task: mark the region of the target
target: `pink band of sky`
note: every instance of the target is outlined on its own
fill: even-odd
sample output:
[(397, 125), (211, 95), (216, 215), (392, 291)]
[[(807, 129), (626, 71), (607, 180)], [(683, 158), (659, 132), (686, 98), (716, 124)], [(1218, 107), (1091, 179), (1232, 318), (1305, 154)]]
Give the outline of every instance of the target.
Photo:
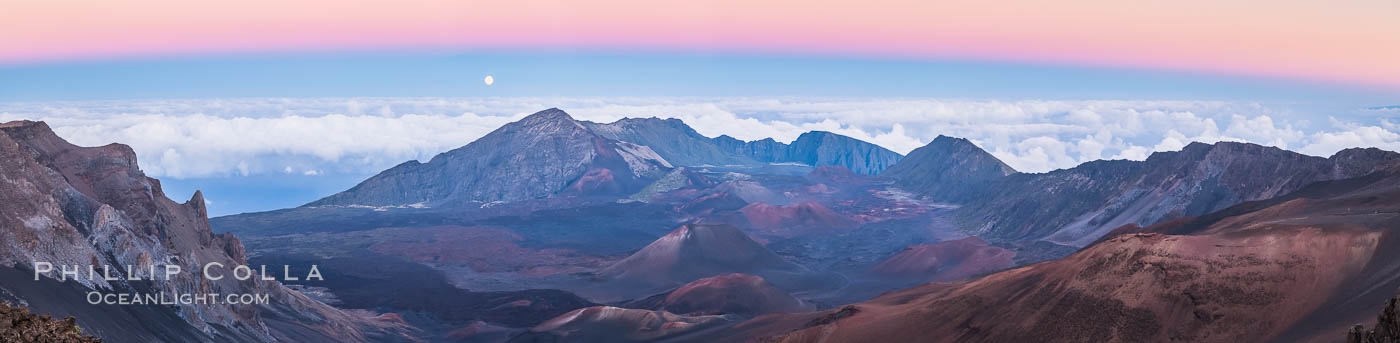
[(443, 1), (425, 0), (367, 1), (188, 1), (166, 0), (108, 1), (51, 0), (47, 1), (14, 1), (0, 10), (0, 63), (18, 64), (134, 57), (355, 50), (451, 49), (569, 49), (756, 54), (873, 58), (958, 59), (1137, 68), (1285, 78), (1345, 83), (1400, 91), (1400, 0), (1319, 1), (1188, 1), (907, 1), (873, 0), (841, 2), (813, 1), (655, 1), (615, 0), (591, 1)]

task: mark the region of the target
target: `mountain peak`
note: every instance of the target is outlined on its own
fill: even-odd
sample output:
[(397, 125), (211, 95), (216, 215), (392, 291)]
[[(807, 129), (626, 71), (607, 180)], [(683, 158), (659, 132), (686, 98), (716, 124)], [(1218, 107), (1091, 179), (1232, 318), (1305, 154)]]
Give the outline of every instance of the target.
[(573, 120), (573, 119), (569, 114), (562, 110), (556, 107), (552, 107), (547, 109), (539, 111), (527, 117), (558, 117), (566, 119)]
[(41, 127), (47, 129), (48, 127), (46, 123), (42, 121), (21, 120), (12, 121), (3, 123), (0, 123), (0, 128), (25, 127)]
[(526, 124), (535, 124), (549, 122), (577, 122), (574, 118), (564, 111), (557, 108), (551, 108), (531, 114), (522, 119), (518, 122)]
[(670, 164), (650, 148), (607, 137), (588, 127), (597, 123), (576, 121), (562, 110), (551, 108), (533, 114), (504, 126), (464, 146), (435, 156), (426, 163), (407, 162), (380, 173), (346, 191), (313, 202), (305, 206), (400, 206), (419, 205), (434, 206), (472, 205), (478, 202), (513, 201), (543, 198), (565, 193), (575, 196), (634, 191), (651, 182), (658, 171), (671, 168)]
[(52, 151), (62, 149), (75, 148), (77, 147), (62, 139), (43, 121), (18, 120), (0, 124), (0, 130), (16, 139), (34, 147), (34, 146), (43, 147), (39, 150)]
[(967, 139), (950, 137), (940, 135), (928, 144), (913, 151), (900, 162), (880, 175), (897, 179), (897, 184), (909, 191), (937, 196), (944, 200), (953, 200), (978, 192), (981, 187), (996, 179), (1016, 173), (1015, 170)]

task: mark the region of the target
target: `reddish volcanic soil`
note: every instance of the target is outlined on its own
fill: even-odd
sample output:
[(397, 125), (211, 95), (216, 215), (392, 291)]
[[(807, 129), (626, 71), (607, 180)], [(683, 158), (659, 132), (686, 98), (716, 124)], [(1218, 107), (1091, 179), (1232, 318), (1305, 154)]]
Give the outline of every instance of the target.
[(818, 203), (810, 201), (788, 206), (771, 205), (764, 203), (752, 203), (734, 212), (725, 213), (705, 218), (702, 223), (726, 223), (742, 227), (760, 236), (790, 238), (799, 236), (832, 234), (853, 230), (859, 227), (860, 223), (852, 219), (845, 217)]
[(1014, 251), (992, 246), (978, 237), (969, 237), (964, 239), (912, 246), (892, 256), (870, 269), (872, 274), (888, 277), (908, 279), (916, 279), (926, 282), (958, 281), (969, 277), (1007, 269), (1013, 266)]
[(614, 193), (619, 192), (622, 188), (615, 179), (611, 170), (603, 168), (593, 168), (588, 171), (566, 189), (566, 193), (586, 194), (601, 193)]
[(624, 305), (630, 307), (655, 309), (680, 314), (696, 315), (713, 314), (736, 314), (748, 316), (779, 312), (797, 312), (813, 310), (810, 306), (786, 293), (759, 276), (735, 273), (706, 278), (695, 281), (669, 292)]
[(517, 333), (519, 329), (512, 329), (490, 324), (480, 321), (472, 321), (471, 323), (456, 329), (450, 331), (444, 335), (447, 340), (454, 342), (503, 342), (509, 339), (510, 336)]
[(962, 284), (937, 283), (888, 294), (867, 303), (856, 305), (860, 312), (835, 324), (815, 327), (788, 334), (781, 341), (804, 342), (910, 341), (944, 336), (949, 341), (1003, 342), (1016, 341), (1123, 341), (1132, 342), (1176, 340), (1229, 342), (1261, 340), (1282, 331), (1325, 300), (1317, 294), (1331, 294), (1349, 273), (1358, 272), (1374, 249), (1379, 234), (1362, 232), (1327, 232), (1315, 229), (1291, 229), (1266, 235), (1230, 239), (1214, 236), (1169, 236), (1145, 234), (1119, 237), (1061, 260), (1008, 271)]
[(730, 323), (722, 316), (682, 316), (663, 311), (629, 309), (606, 306), (596, 306), (576, 310), (547, 321), (512, 339), (511, 342), (634, 342), (653, 341), (667, 337), (672, 337)]
[(864, 342), (877, 341), (1042, 342), (1163, 341), (1226, 342), (1284, 340), (1338, 340), (1352, 324), (1370, 320), (1400, 283), (1394, 272), (1400, 265), (1400, 241), (1394, 233), (1400, 226), (1400, 177), (1372, 177), (1366, 180), (1318, 184), (1284, 199), (1247, 203), (1196, 219), (1147, 230), (1181, 234), (1132, 233), (1105, 240), (1063, 259), (1019, 268), (960, 283), (934, 283), (886, 294), (873, 300), (837, 310), (809, 314), (764, 316), (734, 327), (730, 335), (763, 336), (782, 342)]
[(628, 284), (670, 288), (703, 278), (721, 274), (744, 273), (763, 275), (773, 281), (774, 276), (789, 277), (807, 273), (805, 268), (788, 261), (768, 250), (734, 227), (726, 225), (687, 224), (662, 237), (635, 253), (597, 272), (602, 279)]

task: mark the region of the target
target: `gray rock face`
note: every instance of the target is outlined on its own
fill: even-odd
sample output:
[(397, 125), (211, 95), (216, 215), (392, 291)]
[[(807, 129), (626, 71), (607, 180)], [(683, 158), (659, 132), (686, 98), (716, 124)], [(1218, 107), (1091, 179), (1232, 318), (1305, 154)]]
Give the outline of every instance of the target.
[(1065, 245), (1084, 246), (1116, 227), (1128, 224), (1145, 225), (1187, 216), (1198, 216), (1246, 201), (1271, 198), (1297, 190), (1310, 183), (1365, 175), (1400, 160), (1400, 154), (1372, 149), (1348, 149), (1328, 158), (1308, 156), (1276, 148), (1244, 143), (1223, 142), (1215, 144), (1192, 143), (1180, 151), (1155, 153), (1144, 161), (1094, 161), (1072, 168), (1040, 174), (1013, 174), (987, 184), (980, 193), (962, 197), (963, 206), (955, 213), (960, 223), (984, 238), (1012, 241), (1042, 239)]
[(760, 140), (750, 141), (746, 142), (726, 135), (722, 135), (713, 139), (714, 143), (721, 148), (730, 153), (736, 154), (748, 157), (756, 161), (760, 161), (775, 162), (787, 159), (788, 144), (778, 142), (771, 138), (765, 138)]
[(678, 119), (640, 118), (625, 118), (615, 122), (605, 124), (589, 122), (583, 122), (591, 131), (608, 138), (647, 146), (672, 164), (678, 166), (691, 166), (712, 165), (716, 166), (737, 165), (753, 165), (759, 163), (745, 156), (731, 153), (714, 144), (711, 138), (705, 137)]
[[(275, 309), (283, 320), (304, 327), (308, 333), (320, 331), (325, 340), (364, 340), (351, 316), (285, 289), (279, 283), (252, 278), (240, 281), (232, 277), (209, 281), (198, 273), (206, 263), (217, 262), (229, 267), (248, 264), (241, 242), (231, 234), (212, 234), (201, 193), (184, 203), (173, 202), (164, 195), (157, 180), (144, 176), (137, 165), (134, 152), (126, 145), (112, 144), (100, 147), (77, 147), (58, 137), (43, 123), (23, 121), (0, 124), (0, 248), (0, 271), (11, 272), (19, 268), (30, 268), (35, 261), (48, 262), (56, 266), (112, 266), (119, 281), (81, 277), (45, 292), (32, 291), (37, 281), (5, 278), (0, 284), (0, 294), (9, 294), (40, 312), (60, 311), (78, 317), (79, 324), (100, 336), (118, 340), (146, 340), (139, 328), (111, 325), (107, 318), (113, 310), (76, 301), (84, 296), (81, 292), (62, 293), (59, 288), (106, 290), (110, 292), (140, 290), (173, 294), (268, 294), (274, 303), (266, 305), (186, 304), (172, 306), (175, 316), (154, 311), (132, 312), (150, 315), (146, 328), (183, 326), (193, 332), (222, 336), (241, 341), (276, 341), (281, 333), (266, 324), (261, 311)], [(125, 277), (152, 278), (150, 266), (162, 274), (166, 265), (179, 266), (183, 272), (168, 280), (162, 275), (140, 283), (128, 282)], [(125, 274), (127, 265), (134, 266), (130, 276)], [(87, 317), (83, 313), (107, 313)]]
[(432, 205), (448, 202), (470, 202), (513, 201), (546, 197), (563, 192), (576, 185), (580, 193), (598, 189), (639, 189), (673, 166), (648, 147), (611, 139), (596, 133), (561, 110), (548, 109), (506, 125), (467, 145), (438, 155), (426, 163), (412, 161), (401, 164), (368, 179), (348, 190), (313, 202), (305, 206), (348, 205), (381, 206)]
[(1329, 158), (1312, 157), (1280, 149), (1245, 143), (1223, 142), (1215, 144), (1192, 143), (1180, 151), (1155, 153), (1144, 161), (1092, 161), (1073, 168), (1037, 174), (1019, 173), (967, 140), (940, 136), (928, 145), (918, 149), (881, 175), (896, 179), (897, 186), (937, 200), (962, 204), (955, 214), (958, 223), (981, 237), (1002, 241), (1045, 240), (1063, 245), (1084, 246), (1113, 229), (1126, 224), (1147, 225), (1161, 221), (1210, 213), (1241, 202), (1275, 197), (1298, 189), (1313, 182), (1362, 176), (1400, 161), (1400, 154), (1376, 149), (1347, 149)]
[(896, 179), (896, 185), (903, 189), (926, 195), (940, 201), (960, 202), (970, 197), (978, 195), (991, 183), (1009, 175), (1016, 173), (1014, 169), (966, 139), (948, 137), (940, 135), (927, 145), (916, 149), (898, 163), (884, 171), (879, 175)]
[(648, 146), (673, 164), (681, 166), (752, 166), (770, 163), (799, 163), (811, 166), (841, 166), (861, 174), (874, 175), (897, 162), (903, 156), (876, 145), (830, 132), (814, 131), (803, 134), (791, 144), (780, 143), (770, 138), (749, 142), (743, 142), (728, 136), (721, 136), (711, 139), (700, 134), (678, 119), (638, 118), (629, 118), (606, 124), (584, 122), (592, 131), (609, 138)]
[(714, 139), (715, 144), (729, 152), (746, 156), (760, 162), (771, 163), (798, 163), (814, 166), (841, 166), (859, 174), (876, 175), (900, 161), (904, 156), (876, 145), (838, 134), (821, 131), (812, 131), (803, 134), (791, 144), (784, 144), (771, 139), (744, 142), (728, 136), (721, 136)]

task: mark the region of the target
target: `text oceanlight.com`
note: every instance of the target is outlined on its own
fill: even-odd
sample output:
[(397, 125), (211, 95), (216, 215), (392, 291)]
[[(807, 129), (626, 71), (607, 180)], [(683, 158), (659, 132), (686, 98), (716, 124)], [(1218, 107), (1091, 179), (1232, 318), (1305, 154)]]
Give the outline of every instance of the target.
[(174, 305), (237, 304), (260, 305), (269, 303), (270, 299), (269, 294), (244, 294), (194, 293), (172, 294), (163, 292), (153, 293), (105, 293), (97, 291), (87, 292), (87, 300), (90, 304), (123, 305)]
[[(136, 266), (128, 265), (117, 267), (106, 265), (56, 265), (52, 263), (35, 261), (33, 267), (35, 282), (46, 276), (61, 281), (77, 280), (134, 281), (172, 281), (187, 271), (175, 264)], [(269, 295), (262, 293), (235, 293), (229, 294), (213, 293), (145, 292), (129, 292), (129, 287), (118, 287), (128, 289), (124, 291), (91, 291), (86, 293), (86, 301), (91, 304), (124, 305), (169, 305), (242, 304), (257, 305), (270, 303)], [(251, 280), (274, 281), (324, 281), (317, 265), (310, 265), (309, 269), (297, 268), (298, 272), (293, 272), (292, 266), (271, 267), (264, 265), (253, 267), (242, 265), (229, 266), (218, 262), (211, 262), (201, 265), (195, 276), (212, 282), (229, 278), (241, 281)]]

